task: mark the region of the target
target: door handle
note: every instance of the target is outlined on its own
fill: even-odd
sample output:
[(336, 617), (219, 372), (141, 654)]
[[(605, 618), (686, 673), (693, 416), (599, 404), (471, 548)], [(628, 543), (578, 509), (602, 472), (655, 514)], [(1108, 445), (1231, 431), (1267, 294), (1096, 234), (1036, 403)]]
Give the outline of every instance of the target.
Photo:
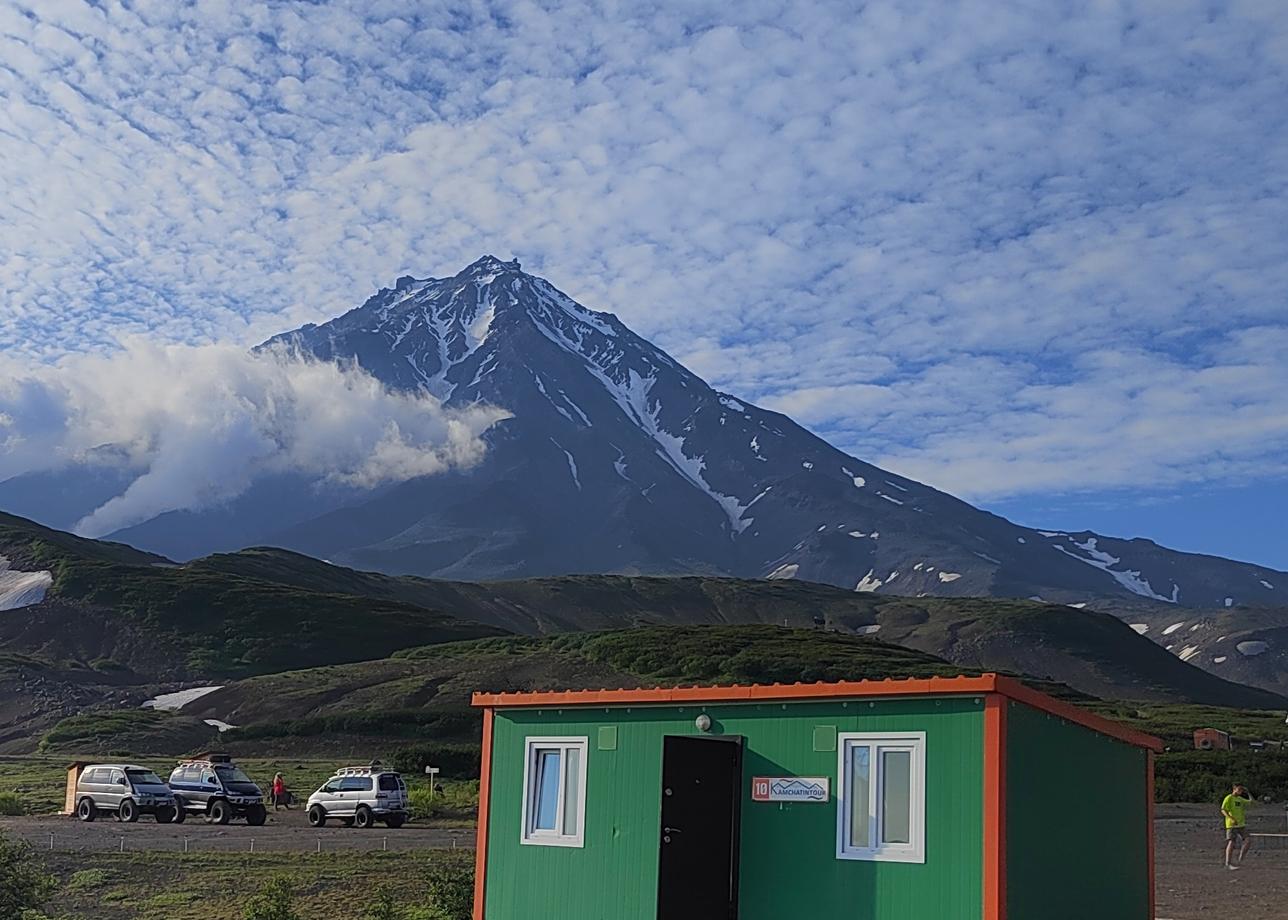
[(663, 830), (664, 834), (668, 834), (679, 833), (681, 829), (670, 827), (666, 827), (664, 826)]

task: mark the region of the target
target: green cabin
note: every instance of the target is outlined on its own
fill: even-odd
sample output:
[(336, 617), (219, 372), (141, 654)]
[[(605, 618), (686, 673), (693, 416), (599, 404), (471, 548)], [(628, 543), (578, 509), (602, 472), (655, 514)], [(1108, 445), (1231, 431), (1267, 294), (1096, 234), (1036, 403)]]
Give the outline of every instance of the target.
[(474, 695), (485, 716), (474, 920), (1089, 920), (1153, 920), (1153, 756), (1161, 742), (1035, 691), (1008, 677), (989, 676), (786, 685)]

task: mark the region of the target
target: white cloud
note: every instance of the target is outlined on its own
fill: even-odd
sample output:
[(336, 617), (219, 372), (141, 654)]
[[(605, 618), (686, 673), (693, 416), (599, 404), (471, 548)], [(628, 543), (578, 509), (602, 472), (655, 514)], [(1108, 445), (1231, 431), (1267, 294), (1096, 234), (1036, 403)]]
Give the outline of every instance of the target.
[(159, 346), (135, 338), (110, 356), (74, 355), (48, 366), (0, 358), (0, 479), (80, 461), (112, 462), (133, 474), (129, 487), (85, 518), (76, 530), (96, 537), (173, 510), (205, 507), (236, 497), (266, 473), (296, 472), (365, 488), (473, 465), (485, 452), (480, 433), (507, 413), (487, 406), (449, 413), (433, 397), (392, 393), (362, 370), (274, 353), (251, 354), (234, 346)]
[(1266, 344), (1286, 334), (1288, 122), (1275, 118), (1288, 77), (1288, 19), (1279, 3), (1200, 5), (1138, 0), (1088, 6), (972, 0), (951, 6), (893, 2), (664, 2), (622, 9), (594, 3), (495, 2), (462, 12), (406, 1), (88, 5), (77, 0), (0, 0), (0, 348), (46, 361), (69, 351), (113, 348), (120, 335), (148, 333), (164, 341), (253, 343), (290, 327), (339, 314), (400, 274), (450, 274), (485, 251), (517, 256), (589, 306), (610, 310), (731, 392), (798, 412), (842, 447), (971, 496), (1272, 474), (1285, 456), (1283, 362)]

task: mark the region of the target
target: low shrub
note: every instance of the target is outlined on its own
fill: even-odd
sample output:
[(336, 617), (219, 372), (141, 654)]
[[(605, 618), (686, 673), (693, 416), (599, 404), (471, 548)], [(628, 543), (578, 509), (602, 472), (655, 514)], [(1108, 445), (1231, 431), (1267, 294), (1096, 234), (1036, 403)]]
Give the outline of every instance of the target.
[(20, 816), (26, 813), (25, 804), (22, 798), (18, 793), (12, 792), (0, 792), (0, 815), (7, 816)]
[(470, 779), (479, 778), (481, 751), (479, 744), (428, 744), (403, 748), (394, 752), (393, 764), (398, 771), (409, 776), (423, 775), (425, 766), (439, 766), (443, 776)]
[(472, 915), (474, 886), (474, 861), (463, 854), (441, 860), (428, 875), (429, 889), (425, 913), (410, 913), (406, 920), (470, 920)]
[(29, 916), (36, 911), (53, 895), (57, 888), (57, 879), (46, 872), (27, 843), (11, 842), (0, 836), (0, 916), (5, 918)]
[(104, 886), (109, 880), (108, 873), (102, 869), (85, 869), (74, 872), (67, 882), (65, 887), (69, 891), (80, 891), (96, 889)]
[(1288, 801), (1288, 752), (1219, 751), (1183, 751), (1163, 753), (1157, 757), (1155, 777), (1156, 802), (1205, 802), (1218, 803), (1230, 790), (1233, 783), (1242, 782), (1257, 799), (1268, 797), (1273, 801)]
[(293, 887), (287, 879), (277, 878), (268, 880), (247, 903), (244, 913), (244, 920), (302, 920), (295, 910), (295, 896)]
[(315, 737), (325, 735), (370, 735), (380, 737), (416, 739), (430, 737), (471, 738), (479, 735), (481, 724), (477, 714), (467, 709), (454, 710), (405, 710), (357, 711), (285, 721), (255, 723), (230, 730), (223, 735), (225, 740), (253, 740), (288, 737)]

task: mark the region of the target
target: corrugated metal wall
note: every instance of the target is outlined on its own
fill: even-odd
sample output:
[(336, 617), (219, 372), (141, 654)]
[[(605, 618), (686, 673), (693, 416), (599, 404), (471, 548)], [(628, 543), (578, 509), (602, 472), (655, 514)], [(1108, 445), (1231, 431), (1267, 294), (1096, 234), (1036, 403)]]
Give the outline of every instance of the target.
[(1008, 920), (1150, 920), (1147, 839), (1147, 751), (1099, 734), (1013, 701), (1009, 703), (1007, 739), (1007, 836)]
[[(746, 737), (742, 835), (741, 920), (979, 920), (981, 909), (983, 746), (983, 702), (978, 697), (874, 701), (729, 704), (706, 706), (497, 711), (495, 724), (486, 905), (487, 920), (655, 920), (662, 737), (667, 734), (697, 734), (693, 719), (705, 710), (721, 732)], [(925, 731), (927, 735), (926, 864), (839, 861), (835, 859), (837, 753), (814, 750), (817, 726), (835, 727), (839, 731)], [(589, 737), (586, 844), (583, 849), (520, 846), (524, 738), (535, 734)], [(750, 778), (754, 776), (830, 776), (834, 799), (826, 804), (753, 803), (750, 799)], [(606, 723), (619, 726), (616, 751), (597, 750), (598, 728)]]

